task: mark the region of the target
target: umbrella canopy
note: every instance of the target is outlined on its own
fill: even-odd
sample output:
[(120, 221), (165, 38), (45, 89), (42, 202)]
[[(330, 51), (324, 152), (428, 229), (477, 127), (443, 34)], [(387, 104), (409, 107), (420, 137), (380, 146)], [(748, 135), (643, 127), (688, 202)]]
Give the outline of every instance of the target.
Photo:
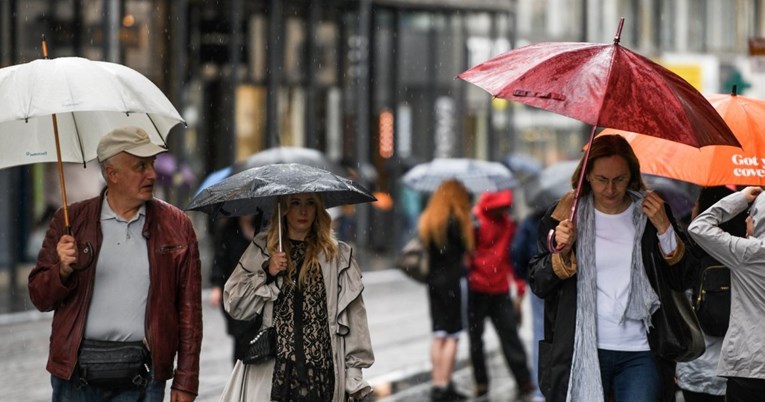
[(696, 201), (701, 190), (699, 186), (669, 178), (648, 174), (643, 174), (643, 180), (649, 190), (655, 191), (661, 195), (664, 200), (670, 207), (675, 217), (680, 218), (690, 217), (691, 211)]
[(530, 178), (522, 187), (524, 192), (526, 203), (531, 207), (535, 209), (543, 209), (555, 202), (572, 189), (571, 184), (571, 178), (579, 162), (578, 160), (572, 160), (555, 163), (543, 169), (540, 173)]
[(510, 51), (484, 62), (462, 73), (458, 77), (480, 87), (497, 97), (522, 103), (576, 119), (595, 127), (611, 127), (655, 136), (697, 147), (709, 145), (739, 145), (733, 134), (703, 95), (681, 77), (647, 58), (619, 45), (621, 24), (613, 44), (574, 43), (568, 42), (535, 44)]
[(732, 94), (710, 96), (709, 100), (723, 118), (729, 125), (741, 144), (741, 148), (728, 146), (708, 146), (699, 149), (649, 136), (620, 130), (605, 129), (598, 135), (619, 134), (626, 138), (639, 158), (642, 172), (672, 178), (706, 187), (722, 185), (765, 185), (765, 162), (761, 159), (765, 152), (765, 101)]
[[(513, 50), (493, 58), (462, 73), (458, 77), (479, 86), (495, 96), (547, 110), (579, 120), (592, 126), (589, 141), (591, 145), (598, 127), (611, 127), (633, 131), (655, 136), (697, 147), (709, 145), (740, 145), (726, 124), (709, 103), (695, 88), (679, 76), (647, 58), (619, 45), (624, 20), (622, 17), (612, 44), (573, 43), (569, 42), (536, 44)], [(574, 221), (579, 197), (586, 169), (581, 170), (569, 219)], [(551, 247), (553, 230), (547, 236)], [(589, 146), (583, 158), (589, 158)], [(550, 248), (555, 252), (563, 248)]]
[(479, 194), (485, 192), (494, 192), (515, 187), (517, 182), (510, 170), (500, 163), (464, 158), (437, 158), (429, 162), (418, 164), (408, 171), (401, 179), (404, 184), (419, 192), (434, 192), (444, 180), (455, 179), (460, 181), (468, 191), (474, 194)]
[(522, 181), (523, 181), (539, 173), (542, 169), (542, 165), (539, 160), (530, 155), (521, 153), (512, 153), (514, 154), (509, 154), (502, 158), (501, 162), (510, 169), (511, 172)]
[(249, 169), (233, 175), (203, 190), (194, 197), (186, 209), (204, 212), (214, 218), (220, 215), (227, 216), (251, 215), (261, 211), (272, 211), (278, 196), (303, 193), (320, 193), (326, 208), (347, 204), (363, 203), (376, 201), (375, 197), (367, 190), (357, 183), (324, 170), (296, 163), (268, 165)]
[(53, 59), (42, 59), (0, 69), (0, 141), (4, 145), (0, 149), (0, 168), (43, 162), (57, 162), (58, 166), (65, 225), (69, 227), (69, 219), (62, 162), (78, 162), (83, 164), (95, 158), (99, 139), (118, 127), (133, 126), (141, 127), (155, 144), (166, 145), (166, 138), (171, 128), (183, 121), (176, 109), (159, 89), (145, 76), (123, 65), (94, 61), (77, 57), (64, 57)]
[(342, 177), (348, 177), (349, 173), (344, 167), (328, 158), (324, 153), (316, 149), (286, 146), (281, 146), (263, 150), (252, 155), (227, 167), (215, 171), (209, 174), (201, 183), (196, 192), (197, 195), (203, 190), (211, 185), (215, 184), (232, 175), (253, 168), (273, 164), (297, 163), (325, 170)]
[(171, 128), (184, 121), (172, 104), (158, 87), (139, 72), (119, 64), (89, 60), (77, 57), (63, 57), (54, 59), (41, 59), (0, 69), (0, 140), (4, 146), (0, 150), (0, 168), (43, 162), (57, 162), (56, 143), (52, 115), (56, 116), (60, 143), (61, 161), (84, 163), (96, 158), (96, 150), (99, 139), (113, 129), (126, 126), (136, 126), (145, 130), (153, 143), (164, 145)]

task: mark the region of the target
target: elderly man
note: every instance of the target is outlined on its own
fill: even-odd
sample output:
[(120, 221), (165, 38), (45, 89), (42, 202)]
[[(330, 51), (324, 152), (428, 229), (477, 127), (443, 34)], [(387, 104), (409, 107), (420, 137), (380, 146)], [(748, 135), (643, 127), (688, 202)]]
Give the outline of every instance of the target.
[[(133, 126), (110, 131), (99, 143), (97, 153), (106, 185), (100, 196), (73, 204), (69, 208), (71, 228), (65, 228), (62, 209), (58, 211), (52, 220), (28, 283), (31, 300), (40, 311), (54, 311), (47, 369), (52, 375), (53, 401), (81, 401), (121, 400), (163, 401), (165, 381), (172, 378), (171, 402), (194, 401), (198, 388), (199, 360), (202, 336), (200, 263), (197, 240), (190, 220), (180, 209), (152, 197), (156, 174), (153, 165), (156, 155), (167, 150), (152, 143), (144, 130)], [(173, 365), (177, 353), (177, 368)]]

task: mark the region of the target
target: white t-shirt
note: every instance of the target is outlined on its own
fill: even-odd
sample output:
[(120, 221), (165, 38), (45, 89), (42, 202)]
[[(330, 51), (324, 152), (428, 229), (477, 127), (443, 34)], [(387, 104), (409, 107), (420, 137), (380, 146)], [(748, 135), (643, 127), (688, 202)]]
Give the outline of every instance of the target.
[(632, 222), (633, 211), (635, 207), (634, 202), (624, 212), (613, 215), (603, 213), (595, 210), (596, 253), (597, 285), (597, 343), (599, 349), (622, 351), (643, 351), (650, 350), (642, 322), (626, 318), (620, 323), (628, 302), (631, 274), (631, 264), (635, 233), (635, 228)]

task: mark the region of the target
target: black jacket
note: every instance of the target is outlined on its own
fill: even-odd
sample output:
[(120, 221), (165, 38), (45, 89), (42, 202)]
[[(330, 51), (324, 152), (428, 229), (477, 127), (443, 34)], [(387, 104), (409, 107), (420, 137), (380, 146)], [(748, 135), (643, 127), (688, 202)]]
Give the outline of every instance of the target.
[[(565, 401), (568, 387), (573, 351), (577, 297), (577, 275), (564, 279), (559, 278), (553, 271), (551, 255), (547, 248), (547, 236), (549, 231), (557, 226), (559, 221), (567, 217), (573, 198), (572, 191), (546, 212), (540, 223), (538, 235), (538, 248), (540, 252), (530, 261), (529, 284), (532, 291), (545, 301), (544, 322), (544, 338), (539, 345), (539, 387), (548, 402)], [(683, 290), (684, 281), (683, 274), (689, 259), (684, 251), (684, 245), (679, 245), (681, 248), (670, 263), (662, 256), (655, 227), (648, 221), (641, 240), (644, 263), (649, 280), (656, 291), (657, 279), (650, 268), (655, 263), (663, 280), (667, 282), (672, 289)], [(654, 355), (660, 370), (663, 388), (663, 401), (674, 401), (674, 377), (675, 363)], [(669, 208), (665, 207), (674, 229), (681, 239), (686, 238), (676, 224)]]

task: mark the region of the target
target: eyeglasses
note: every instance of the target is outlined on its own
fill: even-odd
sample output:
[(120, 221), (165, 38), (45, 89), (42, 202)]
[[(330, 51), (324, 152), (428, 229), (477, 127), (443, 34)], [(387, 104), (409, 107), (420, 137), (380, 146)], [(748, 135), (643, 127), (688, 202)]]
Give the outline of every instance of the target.
[(616, 187), (622, 187), (629, 183), (629, 176), (620, 176), (610, 179), (606, 177), (597, 175), (591, 178), (591, 183), (595, 183), (601, 187), (605, 187), (612, 184)]

